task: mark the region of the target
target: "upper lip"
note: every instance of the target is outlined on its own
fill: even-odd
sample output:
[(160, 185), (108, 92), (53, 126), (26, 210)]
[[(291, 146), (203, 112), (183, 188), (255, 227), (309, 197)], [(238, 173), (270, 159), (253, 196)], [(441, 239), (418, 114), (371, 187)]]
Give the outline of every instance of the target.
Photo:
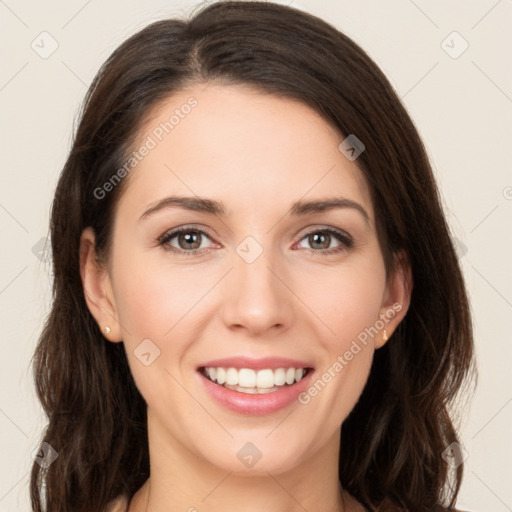
[(198, 368), (209, 367), (217, 367), (230, 368), (230, 367), (238, 369), (243, 368), (247, 368), (256, 370), (263, 369), (294, 368), (313, 368), (312, 364), (304, 361), (282, 357), (268, 357), (256, 359), (247, 357), (240, 356), (213, 360), (205, 362), (198, 366)]

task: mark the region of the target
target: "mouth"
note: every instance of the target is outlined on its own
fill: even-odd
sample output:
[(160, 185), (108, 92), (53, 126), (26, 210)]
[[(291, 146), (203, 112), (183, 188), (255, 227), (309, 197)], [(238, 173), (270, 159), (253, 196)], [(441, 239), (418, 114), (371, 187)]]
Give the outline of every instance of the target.
[(284, 357), (266, 357), (258, 359), (242, 356), (235, 356), (227, 358), (206, 361), (196, 368), (200, 383), (206, 393), (217, 405), (230, 412), (247, 416), (258, 416), (272, 414), (287, 408), (298, 401), (298, 396), (306, 390), (311, 383), (315, 370), (310, 362)]
[(207, 379), (211, 382), (221, 387), (241, 393), (250, 394), (264, 394), (273, 393), (293, 386), (298, 383), (312, 372), (314, 368), (308, 367), (283, 367), (274, 369), (268, 368), (259, 369), (247, 368), (240, 368), (216, 366), (204, 366), (199, 368), (199, 372)]

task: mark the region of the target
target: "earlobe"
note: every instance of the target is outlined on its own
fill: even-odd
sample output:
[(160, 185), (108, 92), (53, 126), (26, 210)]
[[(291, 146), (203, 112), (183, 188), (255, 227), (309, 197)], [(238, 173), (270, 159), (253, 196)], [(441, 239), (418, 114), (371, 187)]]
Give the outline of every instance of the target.
[(122, 341), (122, 336), (119, 323), (118, 322), (115, 301), (110, 284), (110, 279), (106, 267), (101, 263), (98, 260), (95, 248), (95, 236), (92, 228), (88, 227), (82, 233), (80, 240), (80, 273), (83, 287), (84, 295), (89, 310), (95, 319), (102, 333), (109, 341), (116, 342)]
[(404, 250), (400, 250), (395, 256), (396, 263), (394, 272), (389, 276), (384, 300), (380, 312), (380, 319), (383, 326), (379, 334), (375, 339), (375, 349), (381, 348), (391, 338), (393, 333), (405, 316), (408, 310), (410, 303), (413, 286), (412, 272), (408, 257)]

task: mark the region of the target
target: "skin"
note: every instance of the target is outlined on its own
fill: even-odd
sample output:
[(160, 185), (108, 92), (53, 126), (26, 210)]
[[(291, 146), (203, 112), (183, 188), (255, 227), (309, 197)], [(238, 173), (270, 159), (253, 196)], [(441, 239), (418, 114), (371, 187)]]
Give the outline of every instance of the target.
[[(193, 95), (199, 103), (131, 172), (115, 216), (112, 251), (106, 264), (95, 265), (94, 232), (86, 228), (81, 237), (81, 272), (87, 303), (103, 333), (107, 324), (112, 331), (105, 337), (112, 343), (123, 342), (135, 382), (147, 403), (151, 477), (130, 502), (130, 512), (180, 510), (216, 511), (243, 508), (244, 512), (347, 511), (364, 510), (340, 487), (337, 472), (341, 425), (359, 398), (369, 374), (374, 352), (385, 344), (382, 329), (307, 405), (296, 403), (273, 414), (251, 417), (231, 412), (212, 401), (195, 369), (200, 363), (216, 358), (244, 355), (249, 357), (284, 356), (312, 362), (318, 377), (348, 350), (356, 337), (398, 303), (402, 308), (385, 326), (389, 338), (407, 312), (411, 290), (411, 274), (406, 263), (387, 279), (383, 257), (376, 233), (374, 211), (369, 191), (356, 161), (350, 162), (337, 148), (344, 137), (310, 107), (298, 102), (257, 92), (245, 86), (199, 84), (171, 96), (150, 114), (134, 146), (139, 148), (155, 128)], [(226, 217), (169, 207), (140, 220), (141, 215), (158, 200), (171, 195), (201, 196), (224, 202)], [(188, 224), (205, 232), (200, 240), (202, 253), (191, 256), (176, 255), (158, 244), (158, 238), (172, 229)], [(331, 198), (341, 196), (359, 203), (369, 215), (369, 223), (357, 209), (345, 208), (293, 217), (286, 213), (294, 201)], [(148, 338), (160, 349), (160, 356), (147, 367), (133, 353), (141, 341)], [(248, 235), (258, 241), (264, 252), (249, 264), (235, 250)], [(251, 441), (263, 455), (251, 469), (240, 463), (236, 452)], [(344, 230), (355, 243), (350, 249), (321, 230), (329, 227)], [(177, 236), (167, 244), (190, 252), (193, 248)], [(319, 231), (328, 237), (323, 243), (305, 235)], [(325, 256), (326, 250), (342, 246), (341, 252)]]

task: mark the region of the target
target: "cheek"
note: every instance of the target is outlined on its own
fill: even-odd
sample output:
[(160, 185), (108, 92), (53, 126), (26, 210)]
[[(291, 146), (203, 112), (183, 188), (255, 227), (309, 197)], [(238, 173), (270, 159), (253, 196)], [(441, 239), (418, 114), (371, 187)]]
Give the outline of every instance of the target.
[(116, 304), (119, 320), (123, 330), (123, 341), (133, 376), (139, 390), (149, 403), (153, 397), (163, 397), (168, 395), (174, 381), (166, 371), (174, 375), (193, 339), (190, 322), (194, 319), (198, 303), (213, 285), (206, 280), (201, 280), (198, 273), (178, 266), (171, 269), (162, 263), (149, 265), (147, 259), (132, 257), (122, 260), (116, 267)]
[[(355, 259), (338, 268), (330, 267), (314, 273), (304, 273), (303, 295), (307, 304), (318, 316), (324, 323), (331, 335), (323, 338), (327, 341), (331, 351), (347, 350), (350, 346), (352, 340), (358, 338), (363, 341), (368, 330), (375, 332), (373, 328), (379, 319), (379, 315), (385, 289), (385, 271), (382, 261), (375, 257)], [(366, 341), (371, 341), (371, 337)]]
[(301, 399), (303, 405), (311, 404), (318, 417), (329, 417), (329, 426), (335, 428), (344, 421), (360, 397), (370, 372), (374, 353), (374, 339), (380, 335), (379, 315), (385, 286), (385, 268), (378, 258), (360, 259), (352, 265), (347, 265), (334, 272), (331, 268), (308, 279), (303, 283), (308, 291), (308, 305), (316, 312), (328, 329), (322, 329), (323, 334), (319, 338), (326, 356), (311, 385)]
[(190, 322), (194, 319), (195, 307), (213, 284), (199, 280), (198, 274), (183, 267), (170, 268), (164, 265), (148, 265), (147, 260), (127, 257), (117, 268), (116, 295), (116, 304), (120, 322), (123, 328), (124, 342), (131, 371), (137, 387), (148, 404), (159, 404), (165, 408), (177, 403), (184, 397), (173, 377), (182, 380), (177, 370), (192, 339)]
[(164, 264), (148, 264), (148, 261), (134, 259), (125, 261), (119, 268), (119, 277), (116, 289), (116, 302), (120, 320), (129, 332), (129, 337), (133, 342), (138, 337), (153, 337), (159, 340), (172, 336), (172, 332), (197, 304), (213, 285), (199, 271), (181, 266), (170, 267)]

